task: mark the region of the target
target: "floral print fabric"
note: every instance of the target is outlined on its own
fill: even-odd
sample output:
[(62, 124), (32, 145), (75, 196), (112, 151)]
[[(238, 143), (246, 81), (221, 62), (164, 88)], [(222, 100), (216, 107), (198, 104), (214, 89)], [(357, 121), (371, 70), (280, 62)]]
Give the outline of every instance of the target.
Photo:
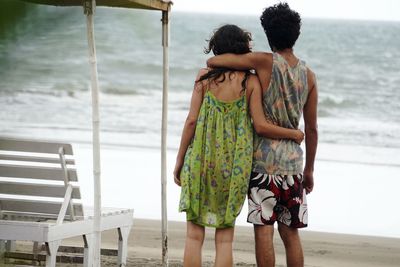
[(238, 101), (224, 102), (217, 99), (209, 90), (205, 94), (198, 118), (194, 137), (186, 153), (183, 167), (180, 174), (181, 182), (181, 192), (179, 210), (186, 212), (187, 220), (200, 225), (221, 228), (234, 226), (235, 220), (242, 208), (247, 192), (252, 163), (253, 137), (253, 129), (247, 106), (245, 93)]
[(292, 228), (299, 228), (306, 227), (308, 222), (307, 204), (305, 191), (302, 185), (302, 175), (272, 175), (254, 172), (252, 172), (248, 194), (248, 222), (258, 225), (272, 225), (276, 220)]
[[(264, 112), (268, 120), (274, 124), (286, 128), (297, 129), (302, 115), (303, 108), (308, 96), (307, 69), (305, 62), (300, 60), (296, 66), (290, 67), (284, 58), (277, 53), (273, 53), (273, 64), (271, 80), (269, 87), (263, 96), (263, 104)], [(253, 171), (262, 173), (286, 175), (294, 175), (302, 172), (303, 162), (303, 152), (300, 146), (292, 140), (271, 139), (255, 135), (253, 167)]]

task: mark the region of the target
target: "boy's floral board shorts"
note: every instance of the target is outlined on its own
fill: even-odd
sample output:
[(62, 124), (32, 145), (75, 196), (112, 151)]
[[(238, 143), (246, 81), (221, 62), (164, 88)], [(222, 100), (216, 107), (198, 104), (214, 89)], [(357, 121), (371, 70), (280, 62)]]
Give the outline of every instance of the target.
[(248, 222), (257, 225), (272, 225), (277, 221), (293, 228), (300, 228), (307, 227), (308, 219), (306, 194), (302, 184), (303, 178), (302, 174), (294, 175), (274, 175), (252, 172), (250, 182), (248, 196)]

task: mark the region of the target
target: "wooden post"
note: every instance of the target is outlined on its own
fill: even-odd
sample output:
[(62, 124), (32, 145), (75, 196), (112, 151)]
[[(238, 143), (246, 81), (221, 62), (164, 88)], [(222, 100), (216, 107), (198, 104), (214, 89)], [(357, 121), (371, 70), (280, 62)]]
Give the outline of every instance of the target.
[(167, 11), (162, 11), (162, 35), (163, 57), (163, 91), (162, 108), (161, 147), (161, 175), (162, 213), (162, 266), (164, 267), (168, 266), (168, 230), (167, 207), (167, 192), (166, 188), (167, 184), (166, 175), (166, 161), (167, 157), (166, 152), (167, 138), (167, 121), (168, 99), (168, 93), (169, 59), (168, 55), (169, 37), (169, 7)]
[(84, 12), (87, 18), (87, 34), (89, 50), (89, 61), (91, 68), (91, 82), (92, 104), (92, 118), (93, 150), (93, 164), (94, 186), (94, 211), (93, 240), (92, 244), (93, 252), (93, 266), (100, 267), (100, 255), (101, 233), (100, 229), (101, 221), (101, 187), (100, 148), (100, 127), (99, 104), (99, 92), (98, 79), (97, 64), (94, 31), (94, 24), (93, 17), (96, 5), (96, 0), (85, 0), (84, 5)]

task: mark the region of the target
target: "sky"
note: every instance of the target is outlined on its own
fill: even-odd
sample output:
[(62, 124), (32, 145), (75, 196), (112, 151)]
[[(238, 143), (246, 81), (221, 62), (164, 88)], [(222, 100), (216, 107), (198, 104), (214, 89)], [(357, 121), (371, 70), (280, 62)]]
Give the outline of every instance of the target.
[[(400, 21), (400, 0), (309, 0), (287, 0), (290, 6), (301, 14), (302, 17), (319, 18), (327, 18), (348, 19)], [(178, 11), (205, 12), (239, 14), (260, 14), (265, 7), (276, 3), (281, 2), (276, 0), (247, 0), (243, 1), (235, 0), (173, 0), (174, 3), (173, 10)]]

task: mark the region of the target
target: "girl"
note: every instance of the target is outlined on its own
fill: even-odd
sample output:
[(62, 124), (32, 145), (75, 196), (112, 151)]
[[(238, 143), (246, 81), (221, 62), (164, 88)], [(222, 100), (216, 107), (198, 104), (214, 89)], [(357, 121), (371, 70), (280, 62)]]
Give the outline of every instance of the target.
[[(195, 82), (189, 113), (184, 126), (174, 172), (174, 181), (182, 187), (179, 210), (186, 212), (187, 222), (187, 233), (184, 256), (184, 266), (196, 267), (201, 265), (201, 251), (204, 238), (204, 226), (216, 228), (215, 237), (216, 253), (215, 266), (233, 266), (232, 247), (235, 219), (239, 214), (247, 194), (248, 184), (252, 166), (253, 138), (253, 125), (257, 134), (272, 138), (292, 139), (301, 142), (304, 134), (298, 130), (292, 130), (272, 125), (267, 122), (264, 115), (261, 102), (261, 89), (257, 76), (247, 71), (236, 71), (224, 68), (216, 69), (201, 69)], [(216, 55), (227, 53), (244, 54), (250, 52), (251, 34), (234, 25), (225, 25), (216, 30), (209, 42), (206, 53), (212, 52)]]

